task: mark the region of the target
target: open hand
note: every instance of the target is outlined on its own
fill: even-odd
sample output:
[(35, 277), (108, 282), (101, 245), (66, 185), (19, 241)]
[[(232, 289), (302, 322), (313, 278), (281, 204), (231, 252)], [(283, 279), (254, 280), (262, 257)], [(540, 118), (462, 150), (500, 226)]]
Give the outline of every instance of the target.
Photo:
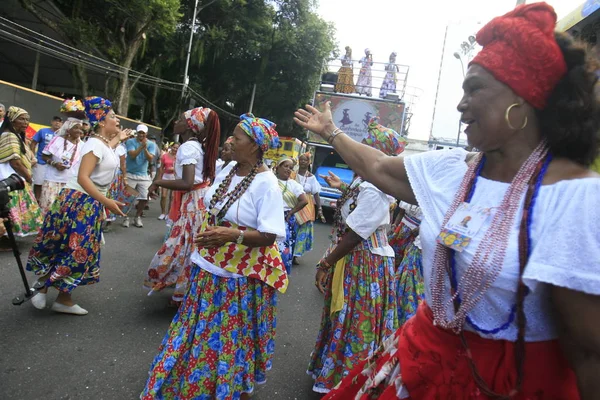
[(109, 210), (111, 212), (116, 215), (123, 216), (124, 218), (125, 214), (121, 211), (120, 207), (122, 207), (126, 205), (125, 203), (114, 201), (116, 200), (109, 199), (108, 200), (105, 204), (105, 208)]
[(205, 231), (198, 233), (194, 241), (197, 246), (207, 248), (220, 247), (228, 243), (236, 242), (240, 234), (239, 230), (230, 228), (222, 227), (216, 227), (208, 226)]
[(331, 110), (331, 103), (327, 102), (325, 105), (325, 110), (322, 112), (310, 105), (306, 105), (305, 109), (298, 109), (295, 113), (294, 121), (300, 126), (313, 132), (319, 135), (326, 140), (332, 134), (336, 127), (333, 121)]
[(325, 181), (329, 186), (330, 187), (336, 189), (340, 189), (343, 183), (341, 179), (331, 171), (328, 171), (329, 176), (321, 175), (320, 176), (321, 178), (325, 180)]
[(133, 135), (133, 133), (132, 129), (125, 129), (120, 132), (120, 141), (124, 141), (132, 137)]

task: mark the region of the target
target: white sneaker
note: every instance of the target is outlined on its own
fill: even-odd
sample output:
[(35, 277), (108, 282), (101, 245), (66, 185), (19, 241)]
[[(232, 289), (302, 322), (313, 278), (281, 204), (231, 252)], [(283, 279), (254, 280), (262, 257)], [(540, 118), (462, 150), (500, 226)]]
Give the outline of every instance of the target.
[(141, 217), (136, 217), (134, 221), (134, 226), (141, 228), (143, 227), (143, 225)]
[[(37, 309), (41, 310), (45, 308), (46, 306), (46, 301), (47, 293), (38, 292), (31, 298), (31, 302), (33, 306)], [(30, 290), (34, 290), (33, 288)]]
[(166, 216), (165, 214), (161, 214), (158, 218), (158, 220), (165, 220)]
[(130, 223), (129, 217), (125, 217), (122, 223), (122, 226), (126, 228), (128, 228)]
[(77, 315), (85, 315), (89, 312), (76, 304), (72, 306), (67, 306), (60, 303), (54, 302), (51, 308), (53, 311), (61, 313)]

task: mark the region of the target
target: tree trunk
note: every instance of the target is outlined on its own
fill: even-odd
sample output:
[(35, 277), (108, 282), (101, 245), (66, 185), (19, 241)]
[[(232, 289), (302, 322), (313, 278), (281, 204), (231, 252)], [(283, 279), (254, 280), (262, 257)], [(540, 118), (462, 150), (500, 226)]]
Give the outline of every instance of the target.
[(158, 111), (158, 105), (157, 100), (159, 89), (158, 84), (155, 84), (152, 97), (152, 108), (154, 124), (157, 126), (161, 126), (160, 119)]
[(140, 37), (136, 37), (130, 42), (123, 62), (121, 66), (126, 69), (120, 77), (120, 83), (115, 103), (116, 103), (115, 111), (119, 113), (122, 116), (127, 117), (130, 97), (129, 72), (133, 63), (133, 61), (141, 45), (143, 39)]
[(85, 68), (81, 62), (80, 62), (76, 64), (76, 69), (77, 75), (79, 79), (81, 87), (81, 94), (83, 98), (89, 97), (88, 96), (88, 88), (89, 88), (87, 72)]

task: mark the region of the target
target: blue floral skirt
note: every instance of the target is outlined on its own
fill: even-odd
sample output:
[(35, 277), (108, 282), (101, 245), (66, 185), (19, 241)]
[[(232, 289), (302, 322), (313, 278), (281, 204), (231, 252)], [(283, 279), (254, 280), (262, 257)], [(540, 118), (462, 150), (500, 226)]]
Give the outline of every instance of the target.
[(398, 310), (398, 319), (401, 326), (409, 319), (416, 314), (418, 306), (424, 301), (424, 286), (422, 266), (422, 252), (412, 241), (406, 250), (397, 271), (397, 288)]
[[(297, 228), (296, 218), (293, 214), (286, 223), (286, 238), (283, 240), (278, 240), (277, 243), (284, 264), (286, 268), (287, 273), (290, 274), (292, 266), (295, 249)], [(286, 212), (286, 218), (289, 213)]]
[(32, 271), (38, 276), (50, 275), (47, 286), (53, 286), (59, 290), (68, 293), (79, 286), (95, 283), (99, 281), (101, 226), (104, 216), (104, 207), (97, 201), (90, 196), (80, 191), (64, 188), (59, 194), (49, 209), (45, 217), (43, 225), (36, 238), (34, 245), (30, 251), (27, 263), (27, 270)]
[(266, 372), (271, 369), (275, 335), (277, 291), (261, 281), (250, 278), (222, 278), (193, 265), (189, 289), (162, 343), (149, 371), (149, 377), (141, 397), (144, 400), (171, 399), (212, 399), (235, 400), (240, 398), (241, 394), (253, 392), (255, 385), (266, 382)]
[(307, 253), (311, 251), (313, 247), (314, 227), (314, 222), (308, 221), (302, 225), (298, 225), (294, 255), (296, 257), (300, 257)]

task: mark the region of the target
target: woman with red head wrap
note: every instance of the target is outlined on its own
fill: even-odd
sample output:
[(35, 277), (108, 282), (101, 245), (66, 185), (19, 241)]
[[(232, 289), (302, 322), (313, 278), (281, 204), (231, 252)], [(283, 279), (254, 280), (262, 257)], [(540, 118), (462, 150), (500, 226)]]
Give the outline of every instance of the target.
[[(600, 329), (596, 323), (600, 314), (600, 206), (600, 178), (587, 168), (597, 155), (600, 114), (595, 93), (597, 62), (568, 36), (554, 32), (556, 13), (545, 3), (523, 5), (487, 24), (476, 36), (483, 49), (473, 60), (463, 83), (464, 95), (458, 106), (470, 145), (481, 151), (473, 154), (461, 149), (430, 152), (405, 158), (390, 157), (353, 141), (334, 126), (328, 106), (323, 113), (309, 106), (296, 112), (295, 122), (328, 140), (357, 174), (400, 200), (419, 205), (424, 215), (420, 229), (426, 299), (416, 313), (376, 355), (358, 365), (326, 399), (468, 399), (593, 399), (600, 393)], [(472, 217), (467, 227), (459, 225), (467, 216)]]
[(215, 177), (216, 161), (220, 136), (220, 125), (218, 113), (208, 108), (199, 107), (184, 112), (174, 126), (174, 133), (179, 135), (183, 143), (176, 152), (174, 165), (175, 179), (155, 179), (149, 190), (153, 194), (159, 187), (173, 190), (172, 201), (168, 218), (170, 227), (167, 238), (152, 260), (143, 286), (150, 289), (149, 295), (168, 287), (176, 287), (169, 305), (178, 306), (188, 289), (191, 264), (190, 258), (194, 249), (193, 240), (202, 225), (204, 206), (203, 197)]

